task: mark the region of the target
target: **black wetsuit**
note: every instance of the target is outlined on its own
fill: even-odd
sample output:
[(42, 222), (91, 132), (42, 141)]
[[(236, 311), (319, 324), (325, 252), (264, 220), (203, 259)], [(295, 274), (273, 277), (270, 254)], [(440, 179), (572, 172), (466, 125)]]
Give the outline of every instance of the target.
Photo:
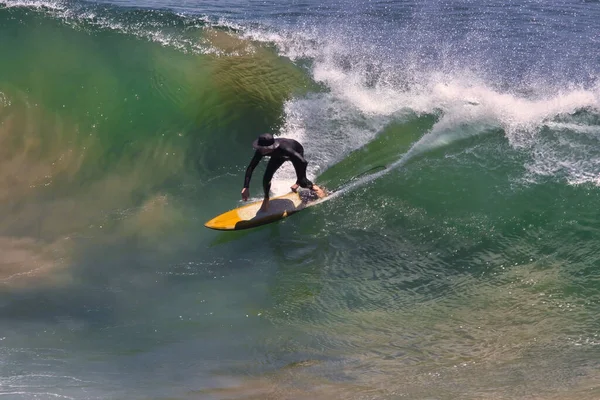
[(297, 177), (296, 183), (303, 188), (312, 188), (313, 184), (306, 176), (307, 162), (304, 157), (304, 150), (301, 144), (295, 140), (284, 138), (278, 138), (274, 140), (279, 145), (270, 154), (263, 155), (257, 150), (246, 170), (244, 188), (249, 188), (250, 181), (253, 171), (263, 157), (270, 157), (263, 179), (263, 186), (265, 197), (269, 197), (269, 193), (271, 185), (272, 178), (277, 169), (286, 161), (291, 161), (295, 169)]

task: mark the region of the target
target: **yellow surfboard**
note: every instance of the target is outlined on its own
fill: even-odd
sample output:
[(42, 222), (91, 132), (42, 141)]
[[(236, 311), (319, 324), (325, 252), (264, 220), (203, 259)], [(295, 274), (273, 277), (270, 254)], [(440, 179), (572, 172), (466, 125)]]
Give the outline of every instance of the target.
[(238, 230), (256, 227), (282, 219), (305, 208), (314, 201), (302, 194), (291, 192), (281, 196), (271, 198), (269, 202), (269, 209), (265, 212), (259, 211), (262, 203), (262, 200), (239, 207), (219, 215), (204, 224), (208, 228), (218, 230)]

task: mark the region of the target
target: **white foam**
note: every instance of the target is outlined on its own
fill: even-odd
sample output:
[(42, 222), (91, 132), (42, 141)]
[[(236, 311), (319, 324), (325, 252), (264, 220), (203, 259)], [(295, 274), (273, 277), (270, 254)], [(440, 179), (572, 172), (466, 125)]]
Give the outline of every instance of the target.
[[(439, 120), (429, 132), (392, 166), (403, 165), (415, 156), (475, 135), (486, 134), (499, 128), (503, 130), (510, 145), (516, 148), (529, 150), (534, 162), (526, 166), (532, 174), (546, 175), (559, 173), (553, 165), (561, 165), (560, 173), (565, 173), (568, 182), (597, 181), (598, 171), (589, 147), (583, 152), (565, 154), (564, 150), (551, 147), (540, 134), (541, 128), (549, 126), (555, 129), (573, 129), (593, 134), (600, 128), (596, 127), (552, 125), (552, 120), (561, 115), (568, 115), (583, 109), (600, 110), (600, 97), (598, 87), (590, 88), (541, 84), (532, 80), (527, 87), (523, 81), (521, 90), (500, 90), (476, 72), (451, 62), (443, 70), (434, 66), (425, 69), (417, 62), (393, 63), (372, 53), (366, 45), (361, 46), (341, 36), (323, 35), (310, 28), (297, 32), (256, 28), (242, 33), (247, 37), (255, 40), (274, 43), (282, 54), (293, 60), (310, 59), (313, 79), (325, 85), (330, 90), (327, 94), (292, 100), (285, 106), (286, 123), (281, 131), (281, 135), (295, 138), (307, 144), (307, 152), (317, 165), (312, 167), (311, 174), (344, 158), (348, 152), (367, 143), (389, 122), (402, 117), (406, 111), (442, 115)], [(373, 176), (353, 184), (359, 185), (370, 180)], [(388, 173), (383, 170), (374, 177)], [(581, 161), (592, 157), (592, 162)]]
[[(584, 109), (600, 112), (600, 98), (598, 89), (573, 88), (553, 91), (550, 87), (531, 91), (536, 95), (503, 92), (491, 87), (468, 71), (445, 73), (423, 71), (423, 75), (413, 77), (412, 86), (398, 87), (393, 79), (381, 79), (373, 85), (365, 85), (365, 70), (340, 68), (330, 57), (320, 57), (315, 63), (313, 71), (315, 79), (326, 84), (330, 89), (329, 93), (288, 102), (285, 112), (286, 123), (280, 135), (294, 138), (307, 144), (308, 157), (316, 163), (311, 170), (313, 177), (322, 168), (341, 160), (350, 151), (367, 143), (390, 121), (397, 118), (406, 109), (419, 113), (441, 113), (441, 117), (433, 128), (387, 169), (355, 181), (341, 192), (361, 186), (405, 164), (417, 156), (470, 137), (489, 133), (502, 127), (510, 146), (530, 151), (532, 161), (525, 166), (529, 172), (523, 179), (535, 180), (535, 176), (562, 176), (570, 183), (577, 184), (588, 182), (600, 184), (600, 153), (595, 150), (598, 146), (579, 143), (577, 136), (564, 138), (568, 144), (551, 142), (540, 133), (544, 126), (557, 130), (569, 130), (593, 135), (600, 133), (600, 127), (575, 124), (553, 123), (552, 119)], [(288, 170), (284, 176), (293, 178), (293, 170)]]
[(596, 137), (600, 140), (600, 126), (595, 126), (583, 125), (575, 123), (550, 122), (549, 122), (548, 121), (545, 125), (555, 130), (565, 131), (564, 130), (576, 132)]
[(38, 9), (47, 9), (57, 11), (63, 11), (67, 9), (63, 2), (59, 1), (51, 1), (45, 0), (41, 1), (35, 0), (0, 0), (0, 4), (8, 8), (15, 8), (24, 7)]

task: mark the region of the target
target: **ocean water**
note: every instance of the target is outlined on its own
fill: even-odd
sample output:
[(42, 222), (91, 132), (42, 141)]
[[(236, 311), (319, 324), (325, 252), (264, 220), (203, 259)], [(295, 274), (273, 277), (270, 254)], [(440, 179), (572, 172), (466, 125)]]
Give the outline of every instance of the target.
[[(107, 2), (0, 0), (0, 399), (599, 399), (600, 391), (600, 3), (591, 0), (478, 2), (466, 0), (383, 1), (129, 0)], [(266, 131), (303, 142), (309, 162), (309, 178), (335, 192), (329, 200), (277, 223), (241, 232), (216, 232), (202, 226), (211, 217), (242, 204), (240, 194), (253, 138)], [(276, 173), (273, 194), (285, 193), (295, 178), (290, 165)], [(263, 162), (255, 172), (250, 188), (253, 199), (260, 199)]]

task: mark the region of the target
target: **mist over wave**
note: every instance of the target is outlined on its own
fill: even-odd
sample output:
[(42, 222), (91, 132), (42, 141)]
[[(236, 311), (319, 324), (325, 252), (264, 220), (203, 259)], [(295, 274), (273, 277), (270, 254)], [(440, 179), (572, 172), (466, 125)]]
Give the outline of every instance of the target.
[[(600, 108), (600, 85), (597, 81), (598, 72), (593, 53), (559, 54), (552, 59), (552, 64), (542, 65), (535, 58), (540, 49), (528, 53), (502, 47), (491, 53), (481, 45), (497, 33), (494, 29), (477, 24), (461, 28), (469, 35), (457, 46), (455, 40), (458, 32), (446, 32), (444, 25), (407, 26), (393, 32), (387, 24), (365, 26), (333, 24), (326, 28), (308, 23), (306, 27), (286, 30), (262, 29), (242, 29), (243, 35), (251, 39), (275, 44), (281, 53), (309, 69), (314, 80), (324, 85), (326, 92), (304, 99), (291, 99), (286, 106), (286, 123), (280, 135), (298, 138), (319, 149), (313, 157), (319, 160), (319, 168), (313, 168), (313, 173), (337, 162), (349, 152), (369, 142), (389, 123), (422, 114), (440, 114), (440, 118), (426, 138), (415, 144), (410, 156), (469, 137), (500, 129), (512, 147), (518, 151), (526, 149), (534, 160), (526, 165), (531, 174), (523, 178), (528, 181), (536, 175), (548, 175), (550, 165), (572, 162), (573, 154), (563, 152), (544, 137), (544, 131), (552, 128), (548, 124), (556, 119), (582, 112), (598, 115)], [(562, 175), (572, 182), (594, 181), (600, 171), (593, 161), (581, 164)], [(551, 47), (557, 39), (548, 29), (551, 18), (533, 7), (545, 22), (535, 22), (537, 37), (549, 36)], [(591, 146), (575, 157), (582, 159), (593, 159), (597, 157)], [(550, 145), (554, 150), (541, 161), (539, 154)], [(514, 62), (507, 65), (505, 57), (511, 53)], [(572, 129), (587, 129), (574, 121)], [(452, 46), (444, 46), (447, 40), (454, 41)], [(577, 134), (569, 137), (577, 144)], [(594, 45), (592, 39), (583, 47)], [(418, 20), (418, 9), (412, 21)]]

